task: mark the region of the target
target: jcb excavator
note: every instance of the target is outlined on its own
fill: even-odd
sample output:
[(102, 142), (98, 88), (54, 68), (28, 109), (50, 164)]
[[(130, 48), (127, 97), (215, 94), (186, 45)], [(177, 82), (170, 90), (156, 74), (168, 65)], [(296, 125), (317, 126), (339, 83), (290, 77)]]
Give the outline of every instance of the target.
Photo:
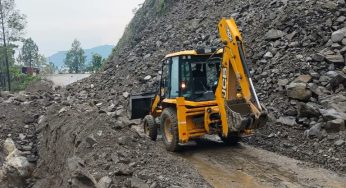
[(229, 19), (222, 18), (218, 26), (221, 39), (223, 43), (223, 47), (219, 49), (202, 49), (185, 51), (169, 54), (162, 60), (162, 69), (161, 80), (159, 91), (155, 94), (143, 94), (130, 97), (131, 119), (143, 118), (144, 132), (153, 140), (157, 140), (158, 129), (161, 130), (163, 142), (168, 151), (175, 151), (179, 149), (181, 144), (187, 143), (188, 141), (199, 138), (207, 134), (216, 134), (220, 136), (223, 142), (227, 144), (236, 144), (239, 140), (241, 136), (252, 135), (254, 131), (253, 130), (262, 126), (267, 122), (267, 115), (266, 110), (260, 103), (256, 93), (246, 61), (242, 37), (233, 18)]

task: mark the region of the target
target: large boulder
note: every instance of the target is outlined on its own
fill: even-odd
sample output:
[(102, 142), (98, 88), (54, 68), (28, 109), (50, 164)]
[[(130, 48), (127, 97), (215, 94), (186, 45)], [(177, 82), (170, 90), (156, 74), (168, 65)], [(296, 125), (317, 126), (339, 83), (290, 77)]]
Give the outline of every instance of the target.
[(7, 173), (16, 174), (20, 176), (18, 177), (24, 177), (24, 178), (29, 176), (29, 173), (30, 165), (26, 157), (21, 156), (17, 156), (15, 157), (11, 157), (7, 159), (4, 165), (5, 170), (6, 168)]
[(13, 152), (17, 149), (14, 142), (11, 138), (7, 138), (5, 141), (3, 146), (4, 148), (5, 153), (8, 155)]
[(125, 92), (124, 91), (123, 96), (124, 98), (128, 98), (130, 94), (131, 93)]
[(284, 117), (280, 117), (276, 122), (282, 125), (290, 126), (294, 126), (297, 125), (296, 118), (291, 116), (286, 116)]
[(297, 107), (298, 111), (298, 116), (301, 117), (317, 117), (321, 114), (320, 113), (317, 106), (315, 104), (311, 103), (304, 103), (300, 102)]
[(316, 124), (309, 129), (304, 132), (304, 135), (309, 138), (320, 138), (322, 135), (322, 124), (318, 123), (319, 124)]
[(319, 100), (323, 107), (328, 109), (331, 108), (337, 110), (335, 111), (346, 113), (346, 92), (343, 92), (336, 95), (328, 95), (319, 97)]
[(149, 185), (144, 182), (143, 180), (136, 177), (132, 177), (130, 181), (131, 183), (131, 188), (149, 188)]
[(346, 88), (346, 74), (344, 74), (344, 73), (340, 71), (336, 71), (335, 73), (336, 73), (329, 82), (330, 85), (332, 89), (333, 89), (337, 88), (340, 84), (344, 85)]
[(308, 75), (301, 75), (297, 77), (293, 82), (298, 83), (308, 83), (312, 80), (312, 76)]
[(324, 119), (328, 121), (330, 120), (341, 119), (345, 121), (346, 119), (346, 113), (336, 111), (335, 109), (330, 109), (324, 110), (326, 109), (321, 109), (319, 110)]
[[(7, 154), (7, 155), (4, 162), (2, 166), (2, 168), (0, 168), (0, 188), (2, 184), (5, 187), (23, 187), (25, 178), (29, 177), (31, 172), (32, 168), (27, 158), (23, 156), (21, 156), (22, 153), (17, 149), (14, 142), (11, 138), (7, 138), (4, 143), (3, 148), (5, 154)], [(6, 180), (8, 181), (3, 181)]]
[(335, 132), (344, 131), (345, 129), (345, 120), (341, 119), (337, 119), (329, 121), (328, 121), (326, 125), (323, 128), (328, 132)]
[(334, 55), (326, 55), (325, 57), (328, 62), (333, 63), (339, 65), (345, 65), (345, 61), (343, 56), (341, 54), (338, 54)]
[(266, 33), (265, 38), (268, 40), (274, 40), (279, 39), (286, 35), (286, 33), (282, 32), (284, 31), (273, 29), (270, 30)]
[(336, 43), (341, 42), (344, 38), (346, 35), (346, 28), (342, 28), (342, 29), (336, 31), (332, 33), (331, 40)]
[(98, 188), (109, 188), (112, 182), (112, 179), (108, 176), (104, 176), (106, 177), (102, 177), (99, 181), (97, 187)]
[(295, 99), (301, 100), (302, 101), (306, 101), (310, 99), (312, 95), (312, 92), (308, 89), (307, 88), (307, 84), (305, 83), (301, 83), (291, 82), (286, 88), (288, 97)]
[(314, 54), (312, 56), (312, 60), (317, 62), (321, 62), (324, 61), (325, 57), (321, 54), (319, 53)]
[(339, 147), (343, 145), (345, 143), (346, 143), (344, 140), (340, 139), (338, 140), (334, 143), (335, 146), (339, 146)]
[(93, 187), (97, 187), (98, 184), (96, 180), (85, 168), (85, 161), (80, 158), (76, 156), (74, 156), (72, 157), (67, 159), (67, 166), (69, 170), (70, 174), (71, 183), (72, 187), (86, 187), (84, 188)]

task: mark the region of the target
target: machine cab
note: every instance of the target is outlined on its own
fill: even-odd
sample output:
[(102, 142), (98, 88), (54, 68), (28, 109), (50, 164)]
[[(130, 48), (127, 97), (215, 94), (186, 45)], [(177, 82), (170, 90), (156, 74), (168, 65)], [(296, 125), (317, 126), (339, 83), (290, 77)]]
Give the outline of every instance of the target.
[(196, 51), (186, 51), (180, 52), (173, 54), (167, 55), (163, 61), (162, 71), (162, 75), (160, 87), (160, 98), (165, 99), (174, 99), (178, 97), (184, 97), (188, 101), (198, 102), (203, 101), (210, 101), (215, 100), (215, 91), (218, 83), (220, 68), (222, 51), (213, 53), (211, 50), (207, 52), (207, 54), (205, 50), (198, 50)]
[(130, 96), (130, 105), (131, 119), (136, 119), (143, 118), (147, 115), (157, 111), (152, 111), (151, 106), (156, 102), (159, 110), (161, 108), (160, 102), (166, 99), (175, 99), (178, 97), (184, 97), (185, 100), (194, 102), (215, 101), (215, 90), (216, 90), (220, 73), (220, 69), (222, 54), (222, 50), (217, 51), (215, 50), (192, 50), (190, 51), (183, 51), (167, 55), (162, 61), (161, 79), (159, 92), (151, 93), (144, 93)]

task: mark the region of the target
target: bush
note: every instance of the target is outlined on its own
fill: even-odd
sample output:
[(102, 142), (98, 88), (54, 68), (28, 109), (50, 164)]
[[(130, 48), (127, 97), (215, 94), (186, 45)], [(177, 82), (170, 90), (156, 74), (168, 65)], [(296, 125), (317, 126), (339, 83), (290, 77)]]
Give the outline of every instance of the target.
[(11, 90), (14, 91), (20, 91), (25, 90), (30, 83), (35, 82), (40, 80), (42, 79), (38, 76), (34, 76), (25, 74), (22, 74), (19, 67), (11, 67), (10, 71), (11, 73)]

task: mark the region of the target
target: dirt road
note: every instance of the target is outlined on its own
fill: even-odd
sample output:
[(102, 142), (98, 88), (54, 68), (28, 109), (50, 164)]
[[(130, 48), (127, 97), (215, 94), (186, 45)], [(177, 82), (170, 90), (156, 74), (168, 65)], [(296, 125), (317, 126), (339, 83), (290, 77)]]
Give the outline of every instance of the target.
[(196, 146), (188, 146), (182, 153), (177, 155), (184, 158), (194, 165), (199, 172), (210, 184), (216, 188), (221, 188), (274, 187), (325, 187), (346, 188), (346, 176), (336, 174), (336, 173), (320, 168), (315, 165), (299, 161), (270, 152), (252, 147), (244, 144), (234, 147), (228, 147), (217, 141), (206, 141)]
[(50, 75), (46, 76), (47, 79), (53, 81), (53, 83), (59, 86), (66, 86), (79, 80), (86, 78), (90, 76), (90, 74), (58, 74), (54, 75)]

